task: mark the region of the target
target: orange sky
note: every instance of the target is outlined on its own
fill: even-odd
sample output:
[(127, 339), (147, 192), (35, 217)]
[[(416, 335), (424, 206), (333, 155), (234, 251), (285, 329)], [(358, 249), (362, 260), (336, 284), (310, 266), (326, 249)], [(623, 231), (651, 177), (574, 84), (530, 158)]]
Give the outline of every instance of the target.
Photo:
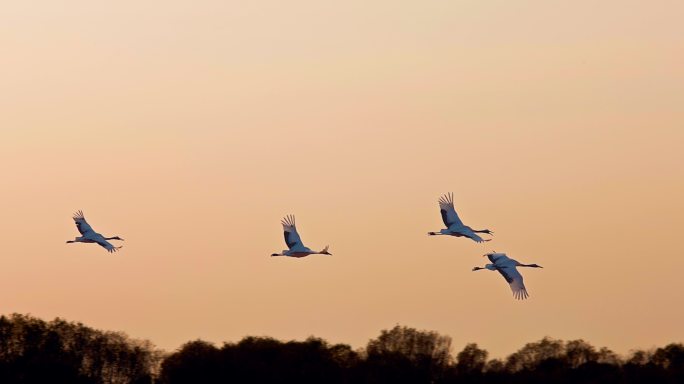
[[(298, 340), (313, 335), (358, 347), (397, 323), (450, 335), (458, 352), (466, 342), (476, 342), (499, 357), (543, 336), (584, 339), (620, 352), (684, 341), (680, 325), (684, 323), (681, 236), (684, 225), (684, 23), (684, 2), (426, 1), (350, 1), (334, 5), (318, 1), (191, 2), (165, 1), (5, 3), (0, 12), (2, 60), (0, 103), (0, 231), (3, 235), (0, 312), (22, 312), (48, 319), (58, 316), (108, 330), (121, 330), (171, 350), (188, 340), (235, 341), (248, 334)], [(425, 232), (442, 228), (436, 199), (451, 190), (464, 223), (495, 230), (495, 240), (483, 246), (464, 239), (427, 237)], [(518, 303), (499, 274), (469, 270), (486, 262), (480, 255), (495, 249), (523, 262), (544, 265), (544, 270), (522, 270), (531, 299)], [(305, 244), (315, 249), (330, 244), (333, 257), (271, 258), (267, 256), (284, 248), (280, 218), (293, 212)], [(111, 255), (95, 245), (63, 244), (77, 234), (70, 214), (80, 208), (97, 231), (126, 238), (122, 252)]]

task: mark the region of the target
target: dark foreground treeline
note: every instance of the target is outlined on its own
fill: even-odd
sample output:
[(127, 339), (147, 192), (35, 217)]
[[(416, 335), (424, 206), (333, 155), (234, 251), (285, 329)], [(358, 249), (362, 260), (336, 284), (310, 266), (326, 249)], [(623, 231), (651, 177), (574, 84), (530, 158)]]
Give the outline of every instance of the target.
[(247, 337), (237, 343), (226, 343), (219, 347), (200, 340), (187, 343), (174, 353), (164, 355), (150, 343), (131, 339), (121, 333), (105, 332), (58, 319), (47, 322), (29, 316), (15, 315), (0, 317), (0, 383), (291, 383), (595, 383), (684, 383), (684, 344), (672, 344), (651, 351), (636, 351), (623, 358), (605, 348), (597, 349), (583, 340), (564, 341), (547, 338), (528, 344), (504, 359), (488, 359), (488, 352), (471, 343), (454, 356), (451, 352), (451, 338), (437, 333), (399, 326), (383, 331), (364, 348), (356, 350), (345, 344), (329, 344), (324, 340), (312, 337), (304, 341), (283, 342), (267, 337)]
[(528, 344), (503, 360), (487, 360), (488, 352), (471, 343), (453, 357), (451, 353), (451, 338), (432, 332), (397, 326), (393, 329), (382, 331), (377, 339), (370, 340), (365, 348), (355, 351), (345, 344), (331, 345), (319, 338), (310, 338), (302, 342), (283, 342), (270, 338), (248, 337), (237, 343), (226, 343), (220, 348), (203, 341), (191, 341), (163, 360), (160, 381), (168, 384), (201, 382), (336, 383), (622, 383), (684, 383), (684, 344), (673, 344), (651, 351), (636, 351), (624, 360), (606, 348), (597, 349), (582, 340), (564, 341), (547, 338)]
[(99, 331), (80, 324), (57, 319), (49, 322), (25, 315), (14, 314), (8, 317), (0, 316), (0, 383), (72, 383), (76, 384), (97, 383), (151, 383), (163, 356), (150, 342), (130, 339), (124, 333)]

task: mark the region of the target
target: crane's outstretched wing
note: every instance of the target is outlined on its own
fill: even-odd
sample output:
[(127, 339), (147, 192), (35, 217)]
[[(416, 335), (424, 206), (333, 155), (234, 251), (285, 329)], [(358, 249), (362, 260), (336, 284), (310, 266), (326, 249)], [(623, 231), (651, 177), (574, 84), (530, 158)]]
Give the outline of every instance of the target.
[(490, 241), (491, 241), (491, 239), (487, 239), (485, 240), (475, 233), (465, 233), (464, 235), (469, 238), (479, 243)]
[(81, 234), (81, 235), (85, 235), (90, 232), (94, 233), (94, 231), (90, 225), (89, 225), (84, 217), (83, 212), (80, 210), (74, 214), (73, 219), (74, 220), (78, 230)]
[(121, 246), (117, 247), (114, 246), (106, 240), (101, 236), (97, 236), (99, 237), (93, 240), (94, 241), (101, 246), (111, 253), (116, 252), (119, 248), (120, 250)]
[(460, 226), (464, 226), (462, 222), (455, 210), (453, 203), (453, 193), (442, 195), (439, 200), (440, 211), (443, 221), (447, 228), (448, 228), (455, 224)]
[(293, 215), (288, 215), (282, 219), (281, 223), (283, 226), (285, 242), (290, 250), (297, 245), (303, 246), (301, 239), (297, 232), (295, 224), (295, 219)]
[(500, 253), (492, 252), (492, 253), (485, 254), (491, 262), (497, 264), (497, 266), (504, 266), (501, 264), (505, 264), (511, 260), (511, 259), (507, 257), (505, 253)]
[(506, 266), (502, 267), (497, 267), (497, 271), (504, 277), (509, 284), (513, 293), (513, 296), (517, 299), (525, 299), (529, 296), (524, 285), (522, 276), (517, 270), (514, 266)]

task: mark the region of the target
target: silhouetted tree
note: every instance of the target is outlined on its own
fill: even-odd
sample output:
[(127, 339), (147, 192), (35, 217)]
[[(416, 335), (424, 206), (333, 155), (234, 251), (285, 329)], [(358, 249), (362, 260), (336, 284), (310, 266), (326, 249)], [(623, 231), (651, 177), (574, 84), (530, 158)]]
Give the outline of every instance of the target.
[[(367, 364), (380, 375), (385, 375), (382, 380), (391, 378), (394, 382), (432, 382), (442, 378), (451, 364), (452, 357), (450, 351), (452, 342), (450, 337), (441, 335), (433, 331), (419, 331), (413, 328), (396, 325), (392, 330), (383, 330), (378, 338), (370, 341), (366, 348)], [(370, 381), (380, 380), (379, 376)]]
[(505, 365), (503, 361), (499, 359), (492, 359), (487, 362), (484, 368), (484, 371), (488, 373), (501, 373), (505, 371)]
[(48, 322), (25, 315), (14, 314), (8, 317), (0, 316), (0, 383), (150, 383), (162, 357), (149, 342), (140, 342), (133, 340), (122, 334), (98, 331), (78, 323), (70, 323), (60, 319)]
[(652, 362), (657, 366), (666, 371), (665, 375), (668, 382), (677, 383), (684, 383), (684, 345), (680, 344), (670, 344), (662, 348), (658, 348), (653, 355)]
[[(549, 361), (558, 359), (562, 357), (564, 353), (564, 346), (562, 341), (552, 339), (547, 337), (537, 342), (526, 344), (522, 349), (508, 356), (506, 363), (506, 369), (510, 372), (517, 372), (523, 370), (532, 370), (538, 368), (543, 361)], [(548, 368), (555, 363), (548, 362), (546, 367)]]
[(462, 351), (458, 353), (456, 368), (459, 375), (478, 375), (482, 373), (487, 361), (488, 351), (481, 349), (474, 342), (466, 345)]
[(221, 379), (221, 361), (220, 350), (213, 345), (205, 341), (197, 340), (185, 344), (176, 352), (167, 357), (162, 364), (160, 378), (163, 383), (175, 384), (176, 383), (211, 383)]
[(312, 337), (303, 342), (293, 341), (284, 343), (272, 338), (262, 337), (247, 337), (236, 344), (226, 342), (220, 350), (208, 343), (201, 341), (196, 341), (185, 345), (178, 351), (167, 358), (162, 365), (160, 381), (168, 384), (210, 382), (253, 383), (283, 383), (287, 382), (308, 383), (352, 383), (355, 369), (360, 357), (348, 346), (339, 344), (330, 346), (324, 340)]
[(572, 368), (576, 368), (589, 362), (596, 362), (599, 356), (594, 347), (580, 339), (567, 342), (565, 345), (565, 362)]

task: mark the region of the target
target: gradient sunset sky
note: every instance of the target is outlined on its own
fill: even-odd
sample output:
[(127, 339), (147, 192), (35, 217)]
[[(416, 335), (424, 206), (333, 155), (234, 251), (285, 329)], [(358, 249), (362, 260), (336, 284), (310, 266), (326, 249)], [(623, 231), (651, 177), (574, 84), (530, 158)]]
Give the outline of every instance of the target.
[[(235, 341), (247, 335), (266, 335), (287, 340), (313, 335), (359, 347), (396, 323), (451, 335), (455, 352), (474, 341), (498, 358), (545, 336), (566, 339), (580, 338), (621, 352), (684, 341), (683, 244), (684, 208), (684, 1), (600, 1), (181, 1), (49, 1), (5, 3), (0, 8), (0, 152), (1, 314), (28, 313), (46, 319), (59, 317), (149, 340), (168, 351), (198, 337), (212, 342)], [(426, 232), (443, 228), (436, 199), (451, 190), (464, 223), (496, 232), (493, 241), (483, 245), (464, 239), (426, 236)], [(496, 272), (470, 272), (492, 249), (544, 269), (522, 269), (531, 299), (516, 302), (506, 282)], [(329, 243), (333, 257), (269, 258), (285, 247), (280, 218), (294, 213), (305, 244), (317, 250)], [(78, 235), (70, 215), (80, 208), (96, 231), (125, 238), (121, 252), (112, 255), (96, 245), (64, 243)]]

